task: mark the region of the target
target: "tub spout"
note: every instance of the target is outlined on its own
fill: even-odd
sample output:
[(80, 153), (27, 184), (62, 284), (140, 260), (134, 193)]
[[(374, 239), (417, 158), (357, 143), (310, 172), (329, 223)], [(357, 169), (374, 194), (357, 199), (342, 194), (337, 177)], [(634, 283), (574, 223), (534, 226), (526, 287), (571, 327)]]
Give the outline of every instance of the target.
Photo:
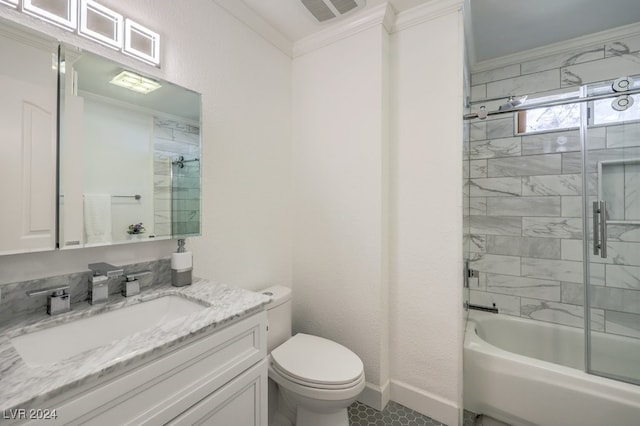
[(467, 310), (475, 310), (493, 313), (498, 313), (498, 309), (494, 302), (493, 306), (487, 306), (472, 304), (465, 302), (464, 306), (466, 311)]

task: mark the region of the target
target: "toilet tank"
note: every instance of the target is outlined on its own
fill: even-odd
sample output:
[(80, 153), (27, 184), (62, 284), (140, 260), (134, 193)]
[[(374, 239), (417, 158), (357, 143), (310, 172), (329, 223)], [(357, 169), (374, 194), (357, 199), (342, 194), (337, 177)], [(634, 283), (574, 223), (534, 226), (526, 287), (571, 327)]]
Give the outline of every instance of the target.
[(268, 320), (268, 351), (269, 353), (281, 344), (288, 340), (291, 336), (292, 331), (291, 318), (292, 314), (291, 301), (292, 296), (290, 288), (282, 286), (272, 286), (261, 291), (261, 293), (271, 296), (271, 301), (266, 305)]

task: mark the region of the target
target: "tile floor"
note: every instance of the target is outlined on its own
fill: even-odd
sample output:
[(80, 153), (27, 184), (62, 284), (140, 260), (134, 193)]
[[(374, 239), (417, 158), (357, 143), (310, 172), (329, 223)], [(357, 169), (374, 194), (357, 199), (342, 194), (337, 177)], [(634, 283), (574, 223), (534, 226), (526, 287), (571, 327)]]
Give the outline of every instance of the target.
[(391, 400), (382, 412), (376, 410), (357, 401), (348, 408), (350, 426), (446, 426), (439, 422), (401, 405)]
[[(390, 401), (382, 412), (376, 410), (357, 401), (348, 408), (349, 420), (350, 426), (447, 426), (439, 422), (401, 405), (394, 401)], [(463, 426), (509, 426), (508, 424), (500, 422), (494, 419), (465, 410), (463, 416)]]
[(463, 426), (478, 426), (477, 421), (478, 416), (477, 414), (470, 411), (464, 410), (463, 417)]

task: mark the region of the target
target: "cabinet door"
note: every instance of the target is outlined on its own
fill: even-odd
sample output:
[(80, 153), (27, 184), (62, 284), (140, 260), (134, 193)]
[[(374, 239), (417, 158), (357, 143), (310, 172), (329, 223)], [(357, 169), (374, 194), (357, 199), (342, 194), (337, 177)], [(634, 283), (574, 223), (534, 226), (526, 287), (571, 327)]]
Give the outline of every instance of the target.
[(223, 387), (205, 398), (190, 409), (172, 421), (169, 425), (189, 426), (194, 425), (217, 426), (267, 426), (267, 389), (268, 379), (267, 360), (265, 359), (251, 368)]

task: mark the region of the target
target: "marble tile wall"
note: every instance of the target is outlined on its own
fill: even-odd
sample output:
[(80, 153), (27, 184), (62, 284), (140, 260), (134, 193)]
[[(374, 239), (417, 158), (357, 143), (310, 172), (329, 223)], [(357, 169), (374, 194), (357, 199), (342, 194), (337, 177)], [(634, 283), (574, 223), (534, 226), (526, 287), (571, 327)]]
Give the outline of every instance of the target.
[[(86, 301), (88, 297), (88, 285), (92, 272), (88, 270), (71, 274), (6, 284), (2, 286), (2, 298), (0, 302), (0, 324), (4, 324), (9, 320), (19, 316), (28, 315), (35, 313), (46, 313), (47, 295), (27, 296), (27, 291), (62, 285), (69, 285), (70, 289), (72, 309), (73, 304)], [(149, 270), (153, 273), (139, 277), (141, 289), (149, 286), (169, 283), (171, 278), (170, 259), (160, 259), (162, 260), (122, 265), (125, 274)], [(123, 277), (109, 279), (109, 294), (120, 294)]]
[[(472, 268), (480, 271), (480, 279), (470, 281), (471, 303), (497, 306), (503, 313), (583, 328), (582, 189), (580, 140), (579, 130), (567, 130), (517, 136), (515, 116), (500, 115), (470, 122), (467, 127), (465, 173), (467, 178), (465, 206), (466, 246)], [(628, 38), (471, 74), (471, 101), (504, 96), (504, 100), (472, 104), (472, 113), (482, 105), (493, 111), (511, 95), (543, 96), (562, 92), (567, 88), (628, 75), (640, 75), (640, 35)], [(608, 259), (591, 256), (592, 309), (591, 314), (593, 330), (640, 338), (640, 226), (628, 224), (608, 225)], [(640, 156), (640, 123), (626, 122), (625, 124), (594, 127), (589, 130), (589, 145), (592, 152), (588, 163), (589, 200), (597, 197), (597, 161)], [(612, 209), (610, 219), (640, 220), (640, 164), (606, 168), (602, 182)]]
[(178, 156), (183, 156), (187, 159), (200, 158), (200, 128), (168, 119), (162, 119), (154, 117), (154, 230), (156, 236), (172, 236), (174, 231), (179, 234), (199, 234), (199, 221), (200, 209), (200, 180), (199, 163), (185, 163), (184, 169), (178, 169), (177, 177), (181, 179), (172, 181), (172, 161)]
[(187, 235), (200, 233), (200, 162), (192, 162), (190, 163), (185, 163), (183, 168), (174, 168), (174, 173), (172, 185), (173, 200), (172, 198), (173, 209), (172, 226), (175, 235)]

